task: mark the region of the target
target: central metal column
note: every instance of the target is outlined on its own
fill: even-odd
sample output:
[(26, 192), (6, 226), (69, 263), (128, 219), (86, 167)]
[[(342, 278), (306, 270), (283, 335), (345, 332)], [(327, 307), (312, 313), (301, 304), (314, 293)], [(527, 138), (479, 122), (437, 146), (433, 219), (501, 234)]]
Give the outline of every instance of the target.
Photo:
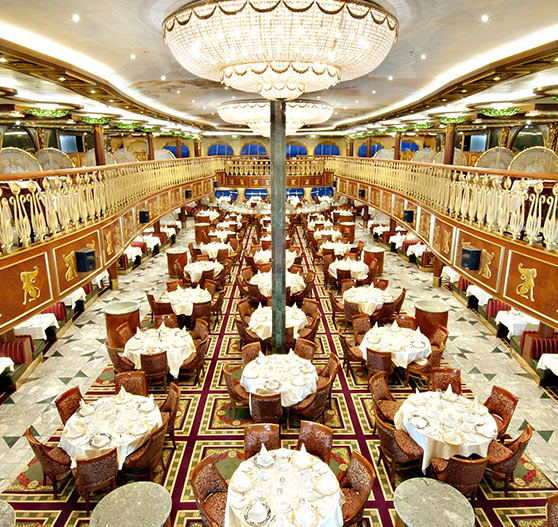
[(286, 185), (286, 134), (285, 101), (270, 101), (270, 167), (271, 185), (272, 263), (272, 353), (284, 353), (286, 336), (285, 308), (286, 302), (286, 264), (285, 259), (286, 243), (285, 220)]

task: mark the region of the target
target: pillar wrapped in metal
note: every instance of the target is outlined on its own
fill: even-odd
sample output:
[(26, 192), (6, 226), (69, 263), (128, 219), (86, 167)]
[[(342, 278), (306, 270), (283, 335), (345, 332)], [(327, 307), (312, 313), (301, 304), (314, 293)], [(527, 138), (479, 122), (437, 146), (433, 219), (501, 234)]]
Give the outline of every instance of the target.
[(285, 321), (286, 285), (285, 251), (286, 247), (285, 218), (286, 184), (286, 136), (285, 101), (271, 101), (270, 130), (270, 158), (271, 192), (272, 244), (272, 353), (285, 353), (286, 327)]

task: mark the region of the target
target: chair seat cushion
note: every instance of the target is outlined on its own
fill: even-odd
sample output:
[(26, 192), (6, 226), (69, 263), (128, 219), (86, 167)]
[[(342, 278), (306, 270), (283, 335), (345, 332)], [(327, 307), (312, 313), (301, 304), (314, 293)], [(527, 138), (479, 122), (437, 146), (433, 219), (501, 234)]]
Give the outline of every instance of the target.
[(317, 388), (319, 389), (324, 386), (329, 382), (329, 377), (325, 377), (319, 376), (318, 379), (317, 384)]
[(402, 403), (398, 401), (381, 400), (377, 403), (382, 414), (392, 422), (396, 413), (400, 408)]
[(441, 458), (432, 458), (431, 461), (431, 466), (434, 472), (438, 474), (444, 471), (447, 468), (449, 461)]
[(55, 460), (57, 462), (61, 464), (66, 465), (69, 467), (71, 463), (71, 459), (66, 452), (59, 447), (53, 447), (49, 452), (49, 456)]
[(504, 421), (498, 416), (499, 415), (491, 414), (494, 419), (496, 423), (498, 432), (498, 436), (500, 436), (503, 431), (504, 427)]
[(363, 354), (361, 350), (358, 346), (355, 346), (351, 347), (351, 352), (354, 356), (356, 360), (364, 361), (364, 359)]
[(225, 511), (227, 498), (227, 494), (226, 490), (221, 492), (216, 492), (208, 496), (203, 503), (204, 513), (219, 526), (217, 527), (223, 527), (224, 523), (225, 515)]
[(310, 395), (304, 399), (300, 402), (296, 404), (291, 407), (294, 411), (298, 411), (302, 410), (306, 408), (314, 401), (316, 395), (315, 393)]
[(348, 519), (356, 513), (360, 507), (361, 501), (359, 493), (355, 490), (351, 488), (341, 488), (342, 493), (344, 498), (345, 498), (345, 502), (342, 507), (342, 512), (344, 520)]
[(401, 450), (411, 458), (420, 458), (423, 454), (423, 450), (409, 435), (405, 430), (395, 430), (394, 435), (397, 443)]
[(234, 388), (235, 394), (240, 398), (245, 399), (247, 402), (249, 398), (249, 395), (243, 386), (239, 383), (235, 383)]
[(513, 453), (511, 450), (496, 440), (492, 440), (489, 446), (488, 453), (489, 462), (488, 460), (488, 465), (493, 465), (501, 462), (509, 458)]

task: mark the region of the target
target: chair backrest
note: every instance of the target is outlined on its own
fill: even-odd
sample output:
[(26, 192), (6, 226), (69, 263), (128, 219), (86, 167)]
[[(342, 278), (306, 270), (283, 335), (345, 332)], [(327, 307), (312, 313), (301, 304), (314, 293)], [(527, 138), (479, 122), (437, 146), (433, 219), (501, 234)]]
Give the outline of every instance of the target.
[(397, 323), (398, 327), (411, 329), (416, 330), (418, 327), (418, 323), (416, 318), (409, 315), (396, 313), (394, 316), (395, 322)]
[(158, 328), (164, 324), (166, 328), (178, 328), (178, 319), (176, 314), (172, 313), (172, 314), (155, 315), (155, 327)]
[(366, 352), (366, 356), (367, 368), (370, 376), (375, 373), (382, 372), (389, 376), (393, 371), (393, 366), (391, 360), (391, 352), (383, 352), (367, 348)]
[[(357, 340), (365, 335), (372, 327), (372, 326), (369, 314), (364, 313), (352, 315), (352, 319), (353, 331), (354, 335)], [(347, 303), (345, 301), (345, 306)]]
[[(360, 308), (358, 303), (353, 302), (345, 300), (343, 302), (345, 320), (352, 321), (354, 317), (361, 314)], [(369, 315), (365, 315), (366, 316), (369, 320)]]
[(340, 361), (336, 354), (332, 351), (330, 354), (328, 361), (326, 365), (321, 372), (319, 376), (326, 377), (330, 377), (336, 375), (340, 365)]
[(195, 326), (191, 333), (192, 338), (202, 341), (209, 337), (209, 327), (208, 322), (198, 317), (195, 322)]
[(206, 281), (211, 280), (213, 279), (214, 275), (214, 270), (212, 269), (207, 269), (203, 271), (202, 272), (200, 279), (198, 283), (201, 287), (205, 289), (205, 285)]
[(375, 278), (374, 279), (371, 283), (375, 286), (374, 287), (382, 290), (386, 290), (388, 286), (389, 282), (389, 279)]
[(273, 394), (269, 394), (261, 395), (263, 394), (251, 393), (251, 407), (250, 407), (252, 418), (257, 422), (271, 422), (275, 423), (279, 422), (282, 416), (281, 393)]
[(449, 459), (447, 467), (444, 471), (444, 482), (452, 486), (464, 494), (475, 491), (483, 478), (488, 462), (488, 458), (471, 459), (458, 456), (453, 456)]
[(257, 266), (260, 272), (264, 273), (272, 271), (271, 270), (271, 263), (269, 262), (265, 262), (267, 263), (258, 264)]
[(315, 420), (325, 411), (325, 407), (327, 403), (328, 398), (331, 392), (332, 386), (335, 378), (333, 375), (325, 384), (317, 389), (315, 396), (311, 403), (304, 409), (304, 415), (311, 418)]
[(138, 463), (139, 467), (146, 466), (154, 459), (160, 457), (164, 444), (168, 426), (170, 420), (169, 416), (165, 416), (161, 425), (151, 433), (148, 446), (143, 455), (143, 462)]
[(224, 304), (226, 290), (224, 289), (220, 291), (220, 292), (215, 300), (212, 304), (211, 308), (213, 313), (220, 313)]
[(352, 279), (345, 279), (340, 281), (340, 294), (344, 294), (347, 290), (357, 286), (357, 284), (356, 280)]
[(219, 249), (217, 253), (216, 260), (219, 262), (224, 262), (228, 256), (229, 254), (229, 249), (227, 248), (223, 248), (225, 249)]
[(547, 498), (546, 511), (547, 520), (548, 526), (546, 527), (558, 527), (558, 493), (552, 495)]
[(146, 293), (149, 304), (153, 315), (170, 314), (174, 313), (171, 306), (170, 302), (157, 302), (153, 294)]
[(65, 424), (70, 417), (78, 410), (83, 399), (83, 398), (78, 385), (67, 390), (57, 397), (55, 401), (61, 420)]
[(122, 357), (120, 353), (119, 349), (110, 346), (105, 339), (105, 346), (114, 369), (116, 373), (124, 371), (132, 370), (134, 366), (129, 360)]
[(300, 450), (303, 443), (309, 454), (319, 457), (322, 461), (328, 465), (330, 460), (333, 438), (333, 430), (327, 426), (314, 422), (302, 420), (300, 424), (300, 429), (296, 449)]
[(130, 372), (125, 372), (115, 375), (115, 394), (119, 393), (121, 387), (124, 387), (125, 391), (134, 395), (147, 396), (148, 394), (148, 389), (147, 380), (144, 371), (128, 371)]
[(243, 346), (241, 350), (242, 362), (244, 367), (252, 361), (256, 359), (262, 351), (260, 342), (252, 342)]
[(180, 284), (179, 280), (174, 280), (166, 283), (166, 288), (167, 292), (169, 292), (176, 291), (178, 288)]
[(312, 361), (318, 346), (317, 344), (309, 340), (302, 338), (297, 338), (294, 349), (294, 353), (300, 357), (307, 360)]
[(437, 325), (435, 329), (433, 334), (429, 338), (433, 351), (435, 349), (444, 350), (449, 334), (448, 329), (441, 325)]
[(498, 386), (494, 385), (489, 396), (484, 404), (488, 409), (491, 414), (494, 414), (501, 418), (504, 423), (504, 427), (508, 425), (512, 417), (518, 402), (518, 398), (510, 392)]
[(406, 290), (404, 287), (399, 297), (395, 300), (394, 304), (394, 313), (399, 313), (403, 305), (404, 300), (406, 295)]
[[(342, 269), (337, 269), (337, 281), (339, 285), (342, 281), (343, 280), (351, 280), (352, 278), (351, 272), (350, 270)], [(340, 291), (340, 286), (339, 289)]]
[(333, 313), (339, 314), (340, 313), (344, 313), (344, 305), (342, 301), (336, 297), (332, 291), (328, 291), (330, 302), (332, 309)]
[(238, 400), (239, 396), (235, 390), (235, 380), (232, 374), (233, 374), (232, 366), (229, 362), (223, 366), (223, 373), (225, 378), (225, 382), (229, 396), (234, 400)]
[[(217, 492), (225, 492), (227, 489), (227, 484), (218, 471), (216, 465), (216, 459), (211, 455), (201, 460), (192, 470), (190, 476), (190, 481), (195, 499), (200, 512), (205, 518), (209, 518), (205, 509), (205, 501), (208, 496)], [(213, 525), (212, 521), (206, 521), (204, 525)]]
[(159, 353), (149, 354), (140, 353), (141, 370), (146, 374), (147, 377), (154, 375), (160, 375), (168, 373), (168, 365), (167, 352), (163, 351)]
[(250, 318), (253, 312), (253, 309), (251, 308), (249, 299), (244, 299), (240, 301), (239, 302), (237, 306), (238, 313), (242, 319), (246, 320)]
[(267, 297), (264, 296), (259, 289), (259, 286), (255, 284), (249, 283), (247, 284), (249, 296), (251, 300), (257, 303), (266, 304), (267, 302)]
[(194, 302), (193, 305), (191, 319), (196, 320), (200, 318), (204, 319), (207, 322), (209, 322), (211, 317), (211, 301), (209, 300), (204, 302)]
[(160, 412), (164, 412), (169, 413), (168, 428), (174, 428), (177, 414), (180, 402), (180, 397), (181, 391), (179, 386), (175, 383), (171, 381), (169, 388), (166, 398), (162, 405), (160, 407)]
[(240, 317), (235, 317), (235, 321), (236, 327), (240, 337), (241, 341), (246, 343), (255, 342), (259, 342), (259, 337), (255, 334), (248, 330), (246, 326)]
[(301, 307), (301, 310), (308, 316), (312, 316), (316, 315), (320, 316), (319, 303), (316, 301), (306, 298), (305, 298)]
[(393, 319), (395, 313), (396, 307), (398, 300), (391, 302), (385, 302), (382, 307), (371, 315), (371, 318), (374, 323), (378, 323), (378, 325), (384, 325), (390, 323)]
[(118, 475), (119, 466), (118, 461), (117, 449), (115, 448), (97, 456), (88, 458), (80, 458), (76, 459), (76, 467), (74, 473), (75, 482), (77, 487), (83, 491), (94, 490), (107, 484)]
[(453, 393), (461, 394), (461, 378), (459, 369), (447, 368), (433, 368), (430, 383), (430, 390), (433, 391), (439, 390), (444, 391), (446, 390), (451, 383)]
[(124, 344), (130, 339), (133, 337), (133, 333), (128, 322), (126, 321), (121, 324), (116, 328), (116, 332), (117, 332), (123, 344)]
[(376, 474), (373, 467), (370, 463), (363, 455), (353, 449), (350, 462), (346, 472), (340, 483), (344, 487), (348, 487), (355, 491), (358, 497), (358, 504), (355, 508), (353, 504), (353, 511), (349, 517), (344, 519), (344, 525), (351, 525), (358, 522), (362, 517), (365, 506), (369, 498), (374, 483), (376, 478)]
[(212, 297), (213, 297), (215, 293), (217, 288), (217, 284), (214, 280), (210, 279), (206, 279), (204, 282), (203, 288), (209, 292), (211, 296)]
[(258, 453), (261, 449), (262, 444), (264, 444), (267, 450), (275, 450), (281, 448), (280, 429), (278, 424), (259, 423), (261, 424), (257, 424), (247, 425), (244, 429), (244, 459), (246, 460)]
[(30, 428), (26, 428), (25, 436), (29, 443), (32, 449), (35, 456), (43, 468), (43, 472), (47, 474), (52, 471), (55, 471), (60, 468), (61, 463), (59, 463), (54, 459), (48, 455), (48, 449), (36, 438)]
[(378, 402), (384, 400), (393, 401), (395, 400), (389, 389), (387, 382), (386, 377), (384, 372), (378, 372), (372, 376), (369, 381), (368, 384), (375, 406), (378, 407)]

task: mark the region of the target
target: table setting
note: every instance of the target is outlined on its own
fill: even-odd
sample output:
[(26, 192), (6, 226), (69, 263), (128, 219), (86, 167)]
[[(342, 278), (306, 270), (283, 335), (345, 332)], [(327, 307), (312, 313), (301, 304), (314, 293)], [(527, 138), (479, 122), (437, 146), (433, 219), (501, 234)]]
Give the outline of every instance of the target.
[[(250, 280), (250, 283), (258, 286), (261, 293), (267, 297), (271, 296), (272, 290), (272, 273), (268, 272), (262, 273), (258, 271)], [(297, 273), (291, 273), (287, 271), (286, 274), (286, 287), (290, 287), (291, 295), (298, 292), (303, 291), (306, 285), (302, 276)]]
[(521, 335), (525, 331), (537, 331), (539, 326), (539, 321), (535, 318), (514, 308), (507, 310), (500, 310), (496, 315), (495, 320), (496, 324), (502, 324), (508, 328), (508, 339), (515, 335)]
[(267, 451), (263, 444), (261, 452), (241, 463), (231, 478), (228, 490), (225, 514), (225, 527), (259, 527), (265, 525), (307, 527), (341, 527), (343, 523), (342, 509), (344, 498), (334, 474), (328, 466), (318, 458), (307, 453), (304, 444), (299, 452), (283, 448)]
[(117, 449), (120, 470), (127, 456), (145, 443), (152, 431), (162, 424), (162, 419), (160, 411), (152, 395), (148, 397), (139, 396), (128, 393), (122, 388), (118, 395), (102, 398), (88, 403), (82, 400), (79, 408), (66, 423), (60, 439), (60, 447), (72, 458), (72, 469), (76, 466), (75, 459), (95, 457), (113, 448)]
[(202, 254), (206, 255), (213, 259), (217, 258), (218, 251), (224, 249), (228, 250), (228, 254), (232, 254), (233, 250), (229, 243), (219, 242), (212, 242), (208, 243), (201, 243), (199, 247), (202, 253)]
[(218, 230), (224, 230), (224, 231), (228, 230), (232, 227), (236, 229), (236, 228), (240, 228), (241, 224), (239, 222), (227, 220), (226, 221), (218, 222), (216, 226)]
[(330, 230), (333, 228), (333, 224), (334, 223), (329, 220), (324, 220), (323, 218), (321, 219), (312, 220), (308, 221), (308, 229), (312, 231), (315, 230), (316, 226), (320, 227), (321, 230)]
[(338, 240), (342, 237), (342, 233), (340, 231), (333, 229), (321, 229), (323, 230), (319, 230), (315, 231), (314, 236), (316, 240), (320, 240), (323, 236), (330, 235), (332, 240), (334, 242)]
[(467, 457), (473, 454), (477, 454), (482, 457), (486, 457), (491, 440), (496, 439), (497, 433), (496, 423), (486, 407), (478, 402), (476, 397), (472, 400), (458, 394), (452, 393), (451, 384), (445, 392), (417, 392), (409, 396), (395, 415), (394, 419), (395, 429), (405, 429), (409, 434), (424, 450), (422, 468), (424, 472), (430, 464), (430, 460), (435, 457), (448, 459), (454, 455), (459, 455)]
[(320, 248), (322, 253), (324, 249), (333, 249), (335, 257), (336, 256), (342, 257), (351, 251), (350, 250), (354, 246), (350, 243), (336, 242), (327, 241), (322, 244)]
[[(248, 329), (257, 334), (260, 339), (264, 340), (271, 337), (272, 333), (272, 308), (269, 306), (260, 306), (255, 309), (250, 318)], [(306, 315), (302, 310), (295, 306), (286, 306), (285, 321), (287, 327), (294, 327), (294, 338), (298, 338), (298, 332), (304, 328), (308, 322)]]
[(369, 315), (373, 314), (376, 310), (381, 308), (385, 302), (392, 302), (398, 297), (389, 289), (384, 290), (374, 287), (374, 285), (370, 285), (368, 286), (352, 287), (344, 292), (343, 297), (343, 302), (347, 301), (353, 303), (357, 303), (361, 312)]
[[(271, 262), (272, 252), (271, 250), (259, 250), (254, 253), (253, 257), (255, 264), (263, 264)], [(286, 269), (289, 269), (294, 263), (297, 253), (286, 249), (285, 255)]]
[(358, 280), (363, 280), (367, 278), (369, 271), (369, 267), (362, 261), (347, 259), (349, 260), (338, 260), (331, 263), (329, 267), (329, 272), (337, 279), (337, 269), (350, 270), (352, 278)]
[(169, 302), (174, 312), (178, 315), (192, 316), (193, 304), (211, 301), (212, 297), (208, 290), (202, 289), (199, 284), (196, 288), (183, 288), (179, 286), (175, 291), (164, 291), (159, 300), (161, 302)]
[(194, 262), (187, 264), (184, 268), (184, 272), (188, 274), (193, 282), (198, 282), (202, 275), (203, 271), (209, 270), (213, 270), (213, 276), (215, 277), (219, 275), (223, 269), (223, 265), (221, 263), (214, 261), (201, 261), (199, 262)]
[(431, 353), (431, 347), (429, 339), (421, 332), (419, 327), (417, 330), (399, 327), (395, 321), (392, 325), (378, 327), (377, 324), (366, 333), (359, 347), (363, 354), (364, 359), (366, 360), (367, 348), (383, 352), (390, 352), (392, 361), (395, 366), (405, 368), (412, 362), (420, 362), (420, 359), (426, 359)]
[(136, 369), (141, 369), (141, 355), (146, 354), (156, 354), (166, 350), (170, 374), (174, 377), (178, 377), (180, 368), (183, 362), (189, 357), (196, 352), (196, 348), (190, 333), (184, 329), (174, 328), (167, 328), (163, 323), (159, 328), (155, 328), (142, 331), (138, 328), (135, 335), (126, 342), (124, 349), (124, 356), (133, 362)]
[(209, 219), (209, 223), (210, 222), (218, 218), (219, 218), (219, 212), (212, 210), (208, 210), (210, 211), (202, 211), (198, 213), (197, 218), (201, 220)]
[(33, 340), (47, 340), (46, 329), (49, 327), (59, 328), (59, 324), (54, 313), (40, 313), (26, 320), (18, 325), (14, 329), (14, 333), (16, 336), (21, 335), (30, 335)]

